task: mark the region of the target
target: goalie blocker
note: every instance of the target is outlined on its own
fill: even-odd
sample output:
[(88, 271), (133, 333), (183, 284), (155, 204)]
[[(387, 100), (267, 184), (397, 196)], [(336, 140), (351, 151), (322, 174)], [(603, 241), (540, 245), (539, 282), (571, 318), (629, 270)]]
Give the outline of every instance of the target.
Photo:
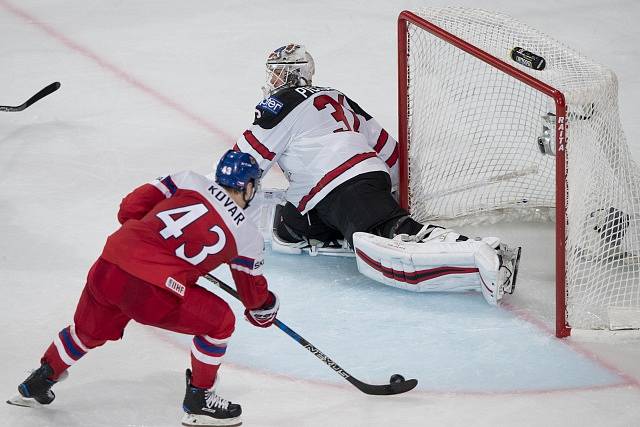
[[(438, 229), (430, 233), (428, 239), (415, 241), (411, 236), (401, 235), (390, 239), (362, 232), (355, 233), (353, 238), (358, 270), (364, 275), (379, 282), (395, 287), (416, 292), (441, 291), (481, 291), (486, 301), (491, 305), (497, 305), (505, 293), (512, 293), (514, 289), (521, 248), (511, 249), (494, 238), (486, 238), (479, 240), (455, 241), (456, 234), (452, 230)], [(493, 244), (499, 249), (494, 249)]]

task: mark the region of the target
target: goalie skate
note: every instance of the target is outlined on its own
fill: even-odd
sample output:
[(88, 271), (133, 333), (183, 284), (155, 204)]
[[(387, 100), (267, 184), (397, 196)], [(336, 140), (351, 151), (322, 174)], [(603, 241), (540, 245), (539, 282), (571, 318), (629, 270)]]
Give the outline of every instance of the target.
[(506, 245), (502, 244), (497, 251), (501, 262), (498, 279), (502, 289), (502, 294), (507, 293), (512, 295), (515, 289), (521, 253), (521, 247), (514, 248), (510, 248)]
[(505, 293), (511, 294), (514, 292), (517, 276), (519, 260), (520, 260), (521, 246), (513, 249), (502, 243), (499, 248), (494, 252), (497, 256), (498, 264), (497, 272), (494, 271), (493, 278), (491, 274), (481, 274), (481, 289), (483, 296), (488, 304), (495, 306), (499, 305)]

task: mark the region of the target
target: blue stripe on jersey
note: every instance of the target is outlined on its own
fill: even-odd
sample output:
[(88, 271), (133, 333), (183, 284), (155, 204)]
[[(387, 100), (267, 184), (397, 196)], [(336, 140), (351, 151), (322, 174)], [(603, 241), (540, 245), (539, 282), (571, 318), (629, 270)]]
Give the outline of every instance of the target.
[(172, 195), (176, 192), (178, 188), (174, 182), (172, 180), (170, 176), (168, 176), (159, 181), (164, 184)]
[(219, 345), (212, 344), (206, 341), (202, 338), (196, 335), (193, 340), (197, 349), (208, 354), (217, 356), (221, 356), (225, 354), (226, 350), (226, 345), (219, 346)]

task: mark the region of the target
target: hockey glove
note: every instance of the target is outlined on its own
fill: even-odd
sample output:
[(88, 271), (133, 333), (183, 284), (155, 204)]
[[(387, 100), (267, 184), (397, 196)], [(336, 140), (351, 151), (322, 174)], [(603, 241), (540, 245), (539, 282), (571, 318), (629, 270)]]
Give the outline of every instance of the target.
[(270, 291), (266, 302), (261, 307), (254, 309), (245, 309), (245, 317), (249, 322), (255, 326), (263, 328), (269, 327), (275, 320), (279, 307), (279, 298), (272, 292)]

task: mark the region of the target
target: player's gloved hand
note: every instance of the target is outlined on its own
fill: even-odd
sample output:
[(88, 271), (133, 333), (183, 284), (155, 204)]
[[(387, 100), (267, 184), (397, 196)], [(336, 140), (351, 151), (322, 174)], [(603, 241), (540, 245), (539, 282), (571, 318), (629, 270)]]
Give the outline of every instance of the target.
[(265, 328), (270, 326), (275, 320), (279, 307), (279, 298), (272, 292), (270, 291), (266, 302), (261, 307), (254, 309), (245, 309), (245, 317), (249, 322), (255, 326)]

